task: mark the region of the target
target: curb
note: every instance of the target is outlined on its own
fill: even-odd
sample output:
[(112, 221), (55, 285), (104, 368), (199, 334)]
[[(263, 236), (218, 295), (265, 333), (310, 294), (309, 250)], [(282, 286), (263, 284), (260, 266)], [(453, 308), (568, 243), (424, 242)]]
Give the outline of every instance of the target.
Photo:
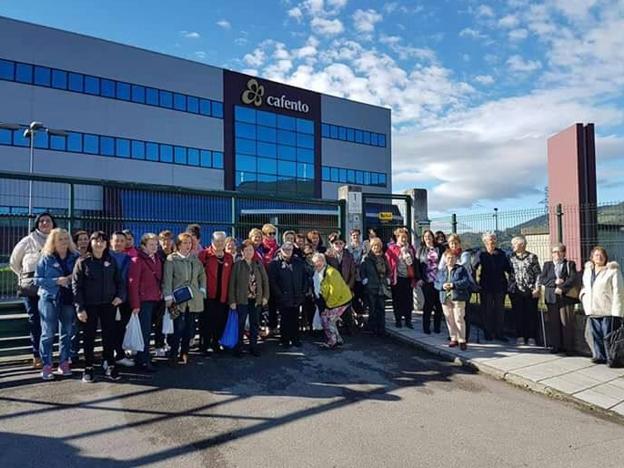
[(624, 423), (624, 416), (616, 412), (597, 406), (551, 387), (507, 371), (503, 371), (483, 363), (477, 363), (468, 358), (458, 356), (439, 347), (418, 341), (404, 336), (398, 332), (390, 329), (386, 329), (387, 335), (393, 339), (417, 349), (421, 350), (438, 357), (445, 361), (460, 365), (478, 372), (508, 383), (518, 388), (532, 392), (541, 394), (547, 397), (571, 403), (583, 410), (592, 412), (597, 416), (605, 417), (612, 420), (614, 419), (621, 423)]

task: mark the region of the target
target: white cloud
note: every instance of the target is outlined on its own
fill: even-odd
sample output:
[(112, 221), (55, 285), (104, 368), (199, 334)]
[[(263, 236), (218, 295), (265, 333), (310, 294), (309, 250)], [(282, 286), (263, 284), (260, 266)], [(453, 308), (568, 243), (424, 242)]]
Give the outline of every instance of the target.
[(204, 51), (196, 51), (193, 53), (193, 57), (199, 60), (205, 60), (207, 56), (207, 53)]
[(375, 24), (379, 22), (383, 19), (382, 15), (373, 9), (363, 10), (359, 9), (354, 12), (353, 17), (354, 24), (355, 28), (358, 32), (365, 33), (370, 33), (374, 32), (375, 28)]
[(552, 0), (553, 5), (571, 19), (582, 19), (586, 18), (590, 11), (598, 2), (598, 0)]
[(494, 83), (495, 82), (494, 78), (490, 75), (478, 75), (473, 79), (478, 83), (484, 85), (490, 85)]
[(514, 55), (508, 58), (506, 63), (510, 71), (515, 72), (527, 73), (535, 71), (541, 68), (541, 63), (537, 60), (526, 60), (518, 55)]
[(199, 33), (194, 31), (190, 31), (182, 30), (181, 32), (180, 30), (180, 35), (186, 38), (191, 39), (198, 39), (201, 37)]
[(528, 36), (528, 32), (526, 29), (522, 28), (517, 28), (519, 29), (514, 29), (510, 31), (509, 30), (508, 36), (510, 40), (515, 41), (520, 41), (526, 39)]
[(228, 20), (224, 19), (218, 20), (216, 24), (220, 27), (224, 29), (229, 29), (231, 28), (231, 24)]
[(488, 36), (482, 33), (478, 30), (472, 28), (466, 27), (459, 32), (459, 37), (464, 37), (476, 39), (486, 39)]
[(288, 16), (298, 21), (296, 22), (301, 22), (303, 18), (303, 13), (300, 7), (295, 7), (289, 10), (288, 11)]
[(264, 51), (260, 48), (256, 48), (252, 53), (246, 54), (243, 58), (244, 63), (250, 66), (254, 67), (258, 67), (264, 64), (266, 59), (266, 55)]
[(514, 15), (509, 14), (503, 17), (498, 21), (498, 25), (503, 28), (510, 28), (508, 29), (515, 28), (519, 23), (519, 19)]
[(314, 17), (310, 24), (312, 28), (317, 34), (330, 36), (339, 34), (343, 32), (344, 28), (342, 22), (336, 18), (331, 20), (319, 17)]
[(477, 9), (477, 15), (481, 17), (486, 17), (491, 18), (495, 16), (493, 9), (489, 6), (485, 4), (481, 4)]

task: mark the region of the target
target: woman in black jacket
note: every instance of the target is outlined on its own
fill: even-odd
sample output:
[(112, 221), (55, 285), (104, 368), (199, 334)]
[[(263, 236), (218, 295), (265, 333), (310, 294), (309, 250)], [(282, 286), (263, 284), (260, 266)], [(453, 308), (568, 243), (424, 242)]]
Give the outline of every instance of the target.
[(428, 229), (423, 232), (421, 244), (417, 249), (416, 256), (419, 263), (420, 273), (422, 280), (422, 289), (424, 298), (423, 313), (423, 331), (427, 334), (431, 334), (431, 318), (432, 312), (434, 317), (434, 333), (440, 333), (443, 314), (441, 305), (439, 292), (435, 289), (434, 284), (436, 280), (438, 271), (438, 267), (442, 258), (443, 251), (437, 243), (435, 234)]
[(93, 364), (94, 358), (94, 343), (98, 322), (98, 318), (101, 323), (103, 347), (103, 360), (107, 362), (106, 377), (112, 380), (119, 380), (119, 374), (115, 366), (114, 353), (116, 338), (115, 332), (116, 328), (115, 321), (116, 307), (124, 302), (126, 295), (126, 287), (119, 269), (108, 251), (108, 237), (103, 231), (96, 231), (90, 237), (87, 256), (79, 259), (75, 265), (72, 282), (75, 304), (78, 318), (82, 325), (84, 340), (85, 368), (82, 380), (87, 383), (93, 382), (94, 378)]
[(369, 310), (369, 319), (368, 324), (369, 328), (375, 335), (380, 336), (385, 335), (385, 304), (386, 298), (391, 298), (390, 285), (390, 267), (386, 258), (383, 252), (383, 244), (380, 238), (375, 238), (370, 241), (370, 252), (365, 256), (360, 268), (360, 275), (368, 296)]

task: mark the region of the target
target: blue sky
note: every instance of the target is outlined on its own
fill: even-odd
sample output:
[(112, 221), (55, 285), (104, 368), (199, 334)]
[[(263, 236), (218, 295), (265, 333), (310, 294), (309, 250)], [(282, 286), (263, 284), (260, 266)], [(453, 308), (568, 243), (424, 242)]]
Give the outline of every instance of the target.
[(191, 1), (162, 2), (110, 0), (106, 2), (32, 0), (26, 9), (22, 0), (0, 0), (1, 15), (87, 34), (270, 78), (315, 90), (393, 108), (393, 180), (395, 192), (410, 187), (427, 187), (433, 213), (537, 207), (546, 183), (546, 138), (576, 122), (595, 122), (597, 131), (599, 201), (623, 200), (624, 162), (624, 0), (492, 0), (488, 1), (452, 0), (389, 1), (333, 0)]

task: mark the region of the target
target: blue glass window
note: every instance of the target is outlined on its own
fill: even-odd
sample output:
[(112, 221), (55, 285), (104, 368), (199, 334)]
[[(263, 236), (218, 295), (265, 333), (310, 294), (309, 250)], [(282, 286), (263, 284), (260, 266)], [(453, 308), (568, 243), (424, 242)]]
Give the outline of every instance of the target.
[(203, 167), (212, 167), (212, 161), (211, 152), (206, 150), (200, 150), (200, 165)]
[(363, 141), (363, 132), (360, 130), (355, 130), (355, 142), (358, 143), (362, 143)]
[(347, 132), (345, 127), (339, 127), (338, 132), (338, 139), (341, 140), (346, 141), (347, 139)]
[(145, 144), (143, 141), (133, 140), (131, 146), (131, 157), (134, 159), (145, 159)]
[(11, 145), (12, 143), (12, 130), (6, 129), (1, 129), (0, 127), (0, 144), (5, 145)]
[(173, 95), (172, 93), (168, 91), (160, 90), (159, 93), (159, 103), (160, 107), (168, 108), (172, 108), (173, 106)]
[(297, 131), (302, 133), (313, 134), (314, 134), (314, 122), (310, 120), (304, 119), (297, 119)]
[(117, 98), (121, 100), (130, 101), (131, 95), (131, 88), (130, 84), (122, 82), (117, 82), (116, 90), (117, 94)]
[(100, 136), (100, 154), (106, 156), (115, 156), (115, 138), (106, 136)]
[(212, 100), (211, 105), (212, 116), (218, 118), (223, 118), (223, 104), (220, 102), (213, 101)]
[(364, 172), (364, 185), (370, 185), (370, 177), (371, 173), (369, 172)]
[(301, 162), (312, 163), (314, 163), (315, 158), (314, 155), (314, 151), (309, 149), (305, 149), (299, 148), (297, 150), (297, 160)]
[(371, 185), (378, 185), (379, 182), (378, 177), (378, 173), (373, 173), (375, 172), (371, 173)]
[(339, 182), (339, 172), (338, 168), (332, 167), (331, 170), (331, 175), (330, 180), (333, 182)]
[(212, 152), (213, 162), (213, 166), (214, 168), (223, 169), (223, 163), (224, 165), (223, 158), (223, 153), (221, 152)]
[(84, 134), (84, 152), (90, 154), (99, 154), (99, 136), (90, 134)]
[(207, 116), (211, 116), (211, 105), (210, 100), (204, 99), (200, 99), (200, 114)]
[(305, 148), (312, 149), (314, 148), (314, 137), (313, 135), (297, 133), (297, 146)]
[(145, 89), (143, 86), (137, 85), (132, 85), (132, 101), (138, 103), (145, 103)]
[(71, 152), (81, 153), (83, 151), (82, 144), (82, 134), (75, 132), (70, 132), (67, 138), (67, 150)]
[(364, 144), (370, 145), (370, 132), (366, 131), (364, 131), (363, 134), (363, 138), (362, 140)]
[(256, 159), (255, 157), (241, 154), (236, 154), (236, 169), (240, 171), (249, 172), (257, 172)]
[(236, 152), (254, 155), (256, 154), (256, 143), (254, 140), (250, 140), (241, 138), (236, 138), (235, 142), (236, 144)]
[(361, 171), (356, 171), (356, 183), (359, 184), (363, 184), (364, 179), (363, 176), (363, 172)]
[(146, 104), (157, 106), (159, 105), (159, 94), (157, 89), (151, 88), (147, 87), (149, 88), (146, 88), (145, 93), (146, 99), (145, 97)]
[(236, 122), (235, 125), (235, 133), (237, 137), (241, 137), (256, 140), (256, 126), (248, 123)]
[(322, 180), (325, 181), (329, 181), (330, 179), (330, 168), (327, 166), (322, 166)]
[(378, 134), (376, 133), (371, 133), (370, 137), (370, 141), (371, 145), (376, 146), (378, 146)]
[(123, 138), (117, 138), (116, 141), (116, 155), (119, 157), (125, 158), (129, 158), (130, 156), (130, 140)]
[(295, 177), (296, 175), (296, 163), (287, 161), (280, 161), (278, 164), (278, 175), (288, 176), (291, 177)]
[(277, 139), (278, 143), (294, 146), (296, 146), (296, 133), (294, 132), (289, 131), (285, 130), (278, 130)]
[(333, 139), (337, 139), (338, 137), (338, 127), (335, 125), (330, 125), (330, 137)]
[(322, 137), (327, 138), (331, 137), (330, 136), (330, 127), (328, 124), (324, 123), (321, 125), (322, 133)]
[[(35, 139), (34, 144), (35, 148), (46, 149), (47, 149), (49, 145), (49, 141), (48, 134), (44, 131), (38, 131), (36, 132), (35, 133)], [(55, 149), (57, 148), (52, 148)]]
[(277, 156), (277, 147), (275, 144), (271, 143), (257, 142), (257, 152), (258, 156), (274, 158)]
[(235, 106), (235, 120), (238, 122), (256, 123), (256, 111), (252, 109), (239, 106)]
[(30, 140), (24, 136), (24, 132), (23, 128), (13, 132), (13, 143), (15, 146), (28, 147), (30, 144)]
[(114, 98), (115, 98), (116, 94), (116, 86), (115, 81), (107, 79), (101, 79), (100, 84), (101, 95), (105, 97)]
[(67, 72), (61, 70), (57, 70), (53, 69), (52, 74), (51, 83), (53, 88), (66, 90), (68, 85), (68, 76)]
[(339, 181), (342, 183), (346, 183), (347, 181), (347, 172), (346, 168), (339, 168)]
[(300, 163), (298, 163), (297, 168), (297, 175), (299, 178), (308, 179), (313, 179), (314, 177), (314, 166), (310, 164)]
[(70, 91), (78, 92), (82, 93), (84, 90), (84, 80), (82, 74), (74, 73), (69, 72), (68, 82), (69, 80), (68, 86)]
[(182, 94), (176, 93), (174, 95), (174, 108), (177, 110), (182, 111), (186, 111), (187, 109), (186, 96)]
[(188, 151), (188, 164), (194, 166), (199, 166), (200, 162), (200, 153), (198, 149), (189, 148)]
[(387, 180), (386, 174), (382, 173), (380, 173), (379, 176), (379, 181), (380, 185), (385, 186), (386, 186), (387, 183), (386, 178)]
[(278, 115), (277, 118), (277, 127), (281, 129), (290, 130), (296, 130), (296, 120), (295, 118), (282, 115)]
[(156, 143), (148, 143), (150, 142), (146, 143), (146, 159), (152, 161), (158, 161), (159, 159), (159, 145)]
[(16, 81), (23, 83), (32, 84), (33, 80), (33, 69), (32, 65), (17, 63), (15, 71), (15, 77)]
[(0, 79), (6, 80), (10, 80), (10, 81), (14, 80), (15, 70), (15, 66), (14, 62), (0, 59)]
[(85, 93), (95, 95), (99, 95), (100, 91), (100, 79), (95, 77), (86, 75), (84, 78), (84, 89)]
[(277, 148), (277, 153), (278, 159), (293, 161), (297, 159), (296, 153), (296, 149), (294, 147), (282, 145), (278, 145)]
[(54, 150), (65, 151), (66, 149), (66, 138), (65, 136), (55, 135), (50, 135), (49, 138), (50, 149)]
[(353, 128), (347, 128), (347, 141), (354, 142), (355, 140), (355, 132)]
[(258, 171), (262, 173), (269, 174), (277, 174), (277, 170), (278, 164), (282, 164), (274, 159), (268, 159), (258, 158)]
[(187, 104), (188, 112), (195, 113), (195, 114), (199, 113), (199, 99), (195, 97), (189, 96), (187, 98)]
[(187, 151), (185, 147), (176, 146), (174, 149), (174, 159), (175, 163), (179, 164), (183, 164), (186, 165), (187, 163)]
[(272, 113), (263, 111), (257, 111), (257, 123), (260, 125), (271, 127), (275, 127), (277, 121), (276, 116), (277, 115)]
[(47, 67), (35, 66), (34, 69), (34, 84), (36, 85), (49, 87), (51, 84), (51, 69)]
[(171, 145), (161, 144), (160, 147), (160, 161), (168, 163), (173, 162), (173, 148)]
[(270, 142), (277, 142), (277, 131), (275, 128), (271, 128), (262, 126), (257, 126), (257, 139), (261, 141)]
[(379, 145), (383, 147), (386, 147), (386, 136), (384, 134), (380, 134), (379, 137)]
[(347, 182), (350, 183), (354, 183), (356, 182), (355, 171), (351, 169), (348, 169), (347, 172)]

